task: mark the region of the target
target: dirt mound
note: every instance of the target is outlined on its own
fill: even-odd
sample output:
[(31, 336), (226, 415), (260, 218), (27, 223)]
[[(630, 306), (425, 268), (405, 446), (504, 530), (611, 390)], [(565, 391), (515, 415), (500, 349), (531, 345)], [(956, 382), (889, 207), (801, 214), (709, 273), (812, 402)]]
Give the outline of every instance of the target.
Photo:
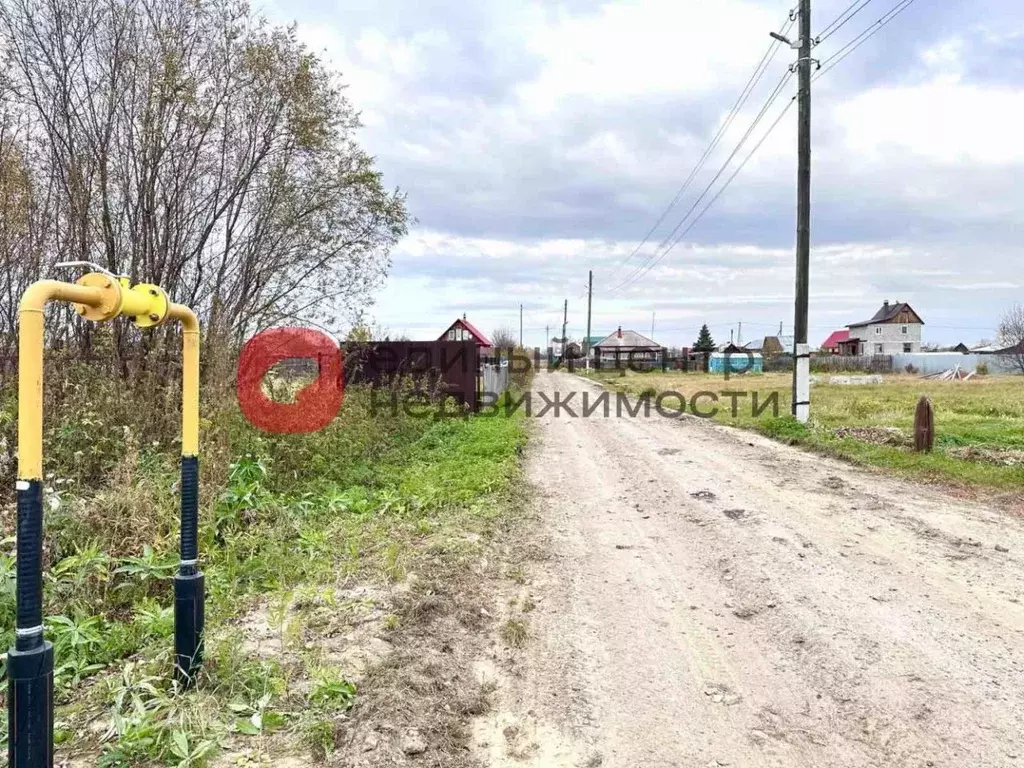
[(964, 446), (947, 449), (946, 454), (951, 457), (964, 460), (1012, 466), (1024, 465), (1024, 450), (1019, 449), (984, 446)]
[(888, 445), (904, 447), (912, 445), (912, 437), (899, 428), (891, 427), (841, 427), (833, 430), (834, 436), (840, 439), (851, 438), (877, 445)]

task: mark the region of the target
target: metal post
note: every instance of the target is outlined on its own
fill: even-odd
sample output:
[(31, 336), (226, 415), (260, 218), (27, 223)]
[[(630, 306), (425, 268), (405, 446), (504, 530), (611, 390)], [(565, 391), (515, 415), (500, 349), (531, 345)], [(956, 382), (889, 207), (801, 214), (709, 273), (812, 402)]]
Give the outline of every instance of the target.
[(25, 291), (19, 309), (19, 397), (18, 436), (16, 608), (15, 641), (8, 654), (8, 763), (11, 768), (53, 768), (53, 682), (54, 662), (53, 647), (44, 637), (42, 601), (43, 597), (42, 555), (43, 548), (42, 449), (44, 315), (45, 304), (52, 300), (75, 301), (90, 309), (110, 311), (116, 289), (110, 289), (111, 278), (103, 277), (105, 287), (75, 285), (49, 280), (36, 282)]
[(519, 347), (523, 349), (523, 305), (521, 302), (520, 307), (520, 312)]
[(808, 319), (810, 228), (811, 136), (811, 0), (799, 0), (799, 58), (797, 63), (798, 75), (798, 179), (795, 314), (794, 331), (794, 367), (792, 413), (801, 423), (808, 420), (810, 399), (809, 368)]
[(182, 439), (181, 480), (181, 536), (179, 568), (174, 580), (175, 602), (175, 643), (176, 677), (186, 686), (192, 683), (203, 659), (203, 637), (205, 622), (205, 581), (198, 563), (198, 485), (199, 335), (199, 326), (195, 315), (185, 306), (171, 305), (170, 316), (181, 321), (183, 325)]

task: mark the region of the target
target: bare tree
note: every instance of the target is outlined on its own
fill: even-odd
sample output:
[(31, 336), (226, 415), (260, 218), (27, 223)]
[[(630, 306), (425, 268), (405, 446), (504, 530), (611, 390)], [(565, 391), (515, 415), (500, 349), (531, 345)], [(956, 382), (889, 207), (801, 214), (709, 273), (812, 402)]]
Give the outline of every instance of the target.
[(1007, 350), (1006, 355), (1014, 369), (1024, 375), (1024, 305), (1015, 304), (1003, 315), (998, 328), (999, 344)]
[[(297, 40), (294, 29), (269, 26), (239, 0), (5, 0), (0, 5), (0, 49), (4, 54), (4, 79), (0, 83), (6, 126), (14, 126), (9, 139), (0, 132), (0, 162), (15, 171), (0, 184), (0, 206), (18, 211), (8, 230), (0, 230), (0, 272), (20, 261), (12, 249), (31, 256), (23, 272), (34, 279), (61, 259), (87, 259), (139, 280), (158, 283), (200, 312), (208, 345), (221, 340), (235, 344), (255, 329), (286, 320), (333, 324), (362, 305), (387, 272), (390, 248), (406, 231), (404, 195), (386, 190), (372, 160), (354, 140), (359, 120), (337, 77)], [(27, 210), (42, 224), (39, 228), (26, 225)], [(118, 337), (119, 350), (138, 340)], [(52, 321), (67, 326), (69, 317)]]
[(518, 346), (518, 339), (512, 329), (507, 326), (503, 326), (492, 331), (491, 337), (491, 341), (494, 348), (504, 350), (513, 349)]

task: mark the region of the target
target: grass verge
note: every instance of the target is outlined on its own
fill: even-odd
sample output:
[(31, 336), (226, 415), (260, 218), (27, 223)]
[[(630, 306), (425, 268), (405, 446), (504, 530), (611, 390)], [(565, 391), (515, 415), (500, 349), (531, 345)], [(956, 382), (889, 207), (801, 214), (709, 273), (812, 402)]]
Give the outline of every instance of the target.
[[(190, 767), (306, 763), (346, 764), (346, 752), (358, 748), (366, 765), (389, 765), (426, 752), (446, 766), (464, 759), (463, 720), (483, 706), (475, 682), (453, 672), (463, 634), (480, 628), (480, 578), (490, 542), (518, 509), (519, 455), (527, 434), (523, 416), (421, 418), (377, 410), (366, 390), (350, 389), (338, 419), (320, 433), (298, 436), (265, 435), (254, 430), (231, 408), (204, 424), (201, 553), (207, 588), (207, 661), (195, 689), (183, 692), (170, 680), (173, 618), (170, 582), (177, 560), (177, 463), (166, 445), (144, 443), (120, 428), (126, 446), (95, 480), (83, 483), (82, 460), (103, 461), (69, 434), (51, 452), (46, 471), (46, 635), (56, 644), (57, 752), (69, 765)], [(5, 504), (0, 572), (0, 644), (10, 645), (14, 611), (13, 507)], [(53, 429), (80, 430), (81, 409)]]
[[(698, 399), (698, 408), (705, 413), (715, 408), (712, 418), (719, 423), (754, 430), (776, 439), (869, 466), (878, 467), (906, 477), (1019, 493), (1024, 487), (1024, 377), (980, 377), (967, 381), (933, 381), (905, 375), (885, 376), (882, 384), (862, 385), (829, 384), (829, 376), (820, 376), (811, 391), (813, 417), (806, 427), (789, 417), (791, 398), (791, 374), (748, 374), (727, 379), (717, 375), (622, 371), (601, 371), (590, 375), (611, 390), (635, 396), (649, 393), (680, 392), (686, 397), (688, 413), (695, 393), (714, 393)], [(929, 396), (935, 409), (936, 447), (933, 453), (913, 453), (912, 447), (914, 408), (921, 395)], [(761, 407), (775, 396), (778, 407), (754, 413), (754, 395)], [(678, 407), (678, 399), (665, 397), (664, 408)], [(737, 393), (735, 410), (731, 393)]]

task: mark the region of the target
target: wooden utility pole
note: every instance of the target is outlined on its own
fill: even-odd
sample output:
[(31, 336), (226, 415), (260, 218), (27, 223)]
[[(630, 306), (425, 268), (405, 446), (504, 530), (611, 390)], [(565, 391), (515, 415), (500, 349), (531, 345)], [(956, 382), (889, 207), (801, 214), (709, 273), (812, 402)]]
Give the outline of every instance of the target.
[(562, 332), (561, 351), (562, 349), (561, 356), (563, 363), (566, 357), (567, 339), (567, 300), (566, 298), (564, 304), (563, 327)]
[(798, 83), (798, 150), (796, 276), (794, 336), (794, 372), (792, 398), (792, 413), (800, 423), (808, 421), (810, 398), (808, 324), (810, 226), (811, 142), (811, 46), (811, 0), (799, 0), (799, 57), (797, 61)]
[(523, 349), (523, 305), (521, 302), (520, 307), (520, 316), (519, 343), (519, 347)]
[(590, 347), (591, 325), (592, 300), (593, 278), (593, 273), (590, 269), (588, 280), (587, 324), (586, 329), (586, 338), (584, 342), (585, 358), (586, 369), (590, 370)]

